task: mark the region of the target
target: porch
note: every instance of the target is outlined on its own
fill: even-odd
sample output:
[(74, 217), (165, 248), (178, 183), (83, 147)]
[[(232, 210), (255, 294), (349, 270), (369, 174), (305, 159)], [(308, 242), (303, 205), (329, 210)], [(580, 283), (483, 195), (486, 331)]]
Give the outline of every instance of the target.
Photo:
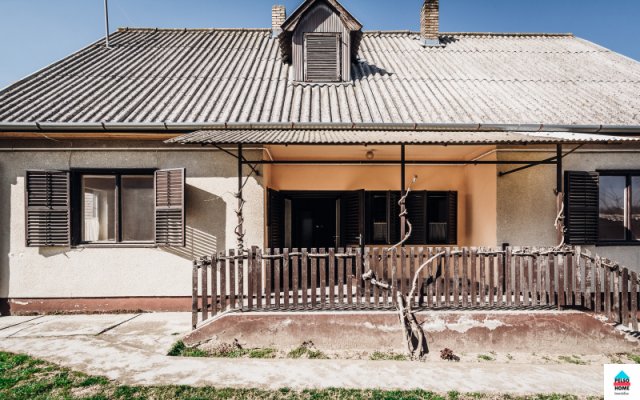
[[(192, 309), (192, 325), (194, 329), (201, 323), (222, 314), (238, 311), (303, 311), (390, 310), (396, 308), (397, 292), (405, 293), (416, 309), (459, 310), (474, 309), (495, 310), (576, 309), (593, 313), (638, 332), (638, 274), (578, 247), (552, 248), (433, 248), (413, 247), (392, 249), (368, 247), (363, 252), (359, 249), (265, 249), (251, 248), (246, 255), (233, 251), (202, 258), (193, 264)], [(370, 270), (378, 281), (390, 286), (385, 291), (362, 276)]]

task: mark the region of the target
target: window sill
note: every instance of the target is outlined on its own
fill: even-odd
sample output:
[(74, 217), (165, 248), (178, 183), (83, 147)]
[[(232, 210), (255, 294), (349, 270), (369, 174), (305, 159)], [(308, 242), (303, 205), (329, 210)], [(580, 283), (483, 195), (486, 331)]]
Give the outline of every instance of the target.
[(83, 243), (85, 244), (80, 244), (72, 246), (72, 248), (80, 249), (89, 248), (157, 248), (158, 246), (154, 243)]

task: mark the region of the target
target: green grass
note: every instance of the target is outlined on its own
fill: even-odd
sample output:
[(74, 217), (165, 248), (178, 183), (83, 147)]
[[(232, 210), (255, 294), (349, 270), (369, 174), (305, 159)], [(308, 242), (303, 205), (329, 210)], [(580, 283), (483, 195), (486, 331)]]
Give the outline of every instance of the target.
[(406, 355), (396, 353), (392, 352), (375, 352), (370, 355), (369, 359), (372, 360), (377, 361), (382, 360), (401, 361), (405, 361), (408, 359)]
[(478, 359), (484, 361), (493, 361), (496, 360), (492, 357), (488, 355), (483, 354), (479, 354), (481, 355), (478, 355)]
[(181, 341), (177, 341), (171, 347), (167, 355), (169, 356), (192, 357), (232, 358), (240, 358), (244, 357), (260, 359), (271, 358), (276, 358), (276, 350), (271, 348), (265, 348), (245, 349), (235, 343), (233, 344), (222, 344), (210, 350), (203, 350), (196, 347), (188, 347)]
[(167, 400), (190, 399), (239, 400), (244, 399), (267, 400), (333, 400), (337, 399), (356, 400), (464, 400), (472, 399), (489, 400), (576, 400), (576, 396), (560, 395), (541, 395), (526, 397), (474, 394), (463, 394), (453, 391), (445, 395), (441, 395), (421, 390), (396, 391), (335, 389), (295, 391), (287, 388), (276, 390), (242, 389), (219, 389), (208, 387), (170, 386), (124, 386), (100, 376), (90, 376), (23, 355), (0, 352), (0, 400), (65, 400), (69, 399), (102, 400), (160, 399)]
[(587, 363), (578, 356), (574, 355), (570, 356), (560, 356), (557, 358), (561, 361), (572, 364), (581, 365), (587, 365)]
[(292, 350), (287, 354), (287, 358), (297, 359), (301, 358), (316, 359), (327, 359), (329, 358), (326, 354), (319, 350), (315, 349), (312, 342), (304, 342), (302, 345)]
[(631, 353), (627, 354), (627, 358), (631, 361), (632, 361), (636, 364), (640, 364), (640, 355), (630, 354)]

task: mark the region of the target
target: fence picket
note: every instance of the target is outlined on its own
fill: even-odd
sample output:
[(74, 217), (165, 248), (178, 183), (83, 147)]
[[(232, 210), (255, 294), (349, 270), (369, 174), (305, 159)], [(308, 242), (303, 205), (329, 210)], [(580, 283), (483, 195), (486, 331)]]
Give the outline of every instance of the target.
[(263, 306), (264, 285), (263, 278), (263, 265), (262, 250), (258, 248), (256, 256), (255, 268), (256, 284), (256, 307), (260, 310)]
[(291, 261), (290, 268), (292, 272), (291, 288), (292, 292), (292, 301), (294, 309), (299, 307), (300, 290), (299, 277), (300, 270), (299, 261), (299, 257), (300, 251), (296, 248), (292, 249), (293, 256), (291, 257)]
[(247, 261), (247, 310), (253, 310), (255, 287), (255, 254), (256, 248), (252, 247), (248, 252)]
[(210, 278), (211, 284), (211, 317), (217, 315), (218, 311), (218, 284), (217, 279), (219, 262), (215, 253), (211, 257), (211, 280)]
[(290, 261), (289, 252), (288, 248), (283, 250), (282, 267), (282, 284), (283, 300), (284, 304), (283, 305), (285, 309), (289, 307), (290, 297), (290, 284), (289, 280), (290, 276)]
[(311, 274), (311, 307), (314, 308), (317, 306), (318, 298), (318, 266), (317, 249), (312, 248), (309, 257), (310, 257), (311, 271), (310, 276)]
[(229, 254), (227, 260), (229, 271), (228, 281), (229, 283), (229, 309), (236, 309), (236, 269), (235, 250), (229, 250)]
[[(605, 314), (610, 321), (612, 318), (612, 298), (611, 287), (612, 281), (611, 283), (612, 278), (611, 273), (607, 268), (601, 268), (603, 272), (604, 280), (603, 278), (604, 287), (603, 292), (604, 300)], [(596, 262), (594, 263), (597, 267), (601, 266), (599, 258), (596, 258)], [(597, 308), (596, 313), (598, 313), (601, 311)]]
[[(363, 263), (363, 256), (362, 251), (359, 247), (356, 251), (355, 280), (356, 296), (356, 300), (355, 302), (356, 306), (361, 306), (363, 303), (363, 291), (364, 287), (362, 279)], [(367, 257), (366, 253), (364, 256)]]
[(638, 274), (632, 271), (630, 275), (631, 283), (631, 307), (630, 313), (631, 325), (634, 332), (638, 332)]
[(335, 251), (332, 247), (330, 250), (329, 248), (328, 269), (328, 302), (331, 308), (334, 306), (336, 297), (336, 281), (335, 277), (336, 273), (336, 262)]
[(346, 259), (346, 269), (345, 273), (346, 277), (345, 276), (346, 288), (347, 292), (346, 293), (347, 298), (346, 299), (347, 304), (350, 306), (354, 303), (353, 294), (353, 275), (354, 277), (353, 265), (352, 250), (348, 248), (347, 253), (348, 257)]
[(320, 303), (323, 308), (325, 308), (327, 303), (327, 284), (328, 280), (327, 275), (327, 267), (328, 269), (327, 262), (326, 253), (325, 249), (319, 249), (319, 253), (321, 257), (319, 259), (320, 281)]
[(204, 259), (200, 268), (201, 276), (201, 315), (202, 321), (208, 320), (208, 272), (207, 263)]
[(194, 259), (192, 267), (192, 328), (195, 329), (197, 325), (198, 321), (198, 271), (199, 267), (198, 266), (198, 262)]
[(620, 294), (620, 274), (619, 270), (614, 270), (616, 271), (612, 271), (613, 286), (614, 302), (613, 301), (614, 309), (614, 321), (620, 323), (621, 323), (621, 308), (620, 301), (621, 303)]
[(557, 259), (558, 263), (557, 268), (558, 284), (557, 285), (558, 298), (557, 305), (559, 310), (565, 306), (565, 283), (564, 276), (565, 260), (562, 255), (558, 255)]
[(309, 305), (308, 298), (308, 279), (310, 278), (308, 275), (308, 250), (306, 249), (302, 249), (301, 266), (302, 295), (302, 307), (306, 309)]
[(541, 289), (540, 280), (540, 276), (539, 257), (533, 257), (532, 262), (532, 277), (533, 281), (532, 286), (532, 306), (536, 306), (540, 304), (540, 297)]
[(272, 295), (271, 297), (272, 292), (273, 272), (273, 260), (270, 258), (272, 254), (272, 249), (266, 249), (265, 257), (266, 256), (264, 264), (265, 264), (265, 305), (264, 303), (265, 308), (270, 309), (272, 305)]
[(627, 328), (629, 324), (629, 298), (628, 300), (629, 292), (629, 272), (627, 268), (622, 268), (621, 275), (622, 280), (621, 283), (621, 311), (622, 309), (621, 323)]
[[(345, 262), (345, 257), (340, 257), (336, 259), (337, 267), (337, 277), (336, 281), (337, 287), (337, 303), (343, 306), (344, 302), (344, 278), (345, 270), (344, 272)], [(337, 253), (344, 254), (344, 249), (339, 248)]]

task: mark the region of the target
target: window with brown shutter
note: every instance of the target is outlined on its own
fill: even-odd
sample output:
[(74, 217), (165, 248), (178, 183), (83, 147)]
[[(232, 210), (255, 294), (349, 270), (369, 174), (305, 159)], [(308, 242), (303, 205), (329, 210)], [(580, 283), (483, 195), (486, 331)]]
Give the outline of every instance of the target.
[(185, 247), (185, 168), (171, 169), (159, 170), (155, 172), (155, 240), (157, 245), (171, 247)]
[(26, 200), (26, 245), (30, 247), (65, 246), (70, 246), (70, 175), (68, 171), (27, 171), (25, 180)]
[(340, 52), (341, 47), (340, 42), (340, 34), (334, 33), (308, 33), (304, 35), (305, 81), (310, 82), (337, 82), (341, 80), (340, 65), (341, 61)]
[(565, 211), (566, 239), (567, 243), (576, 245), (583, 244), (595, 244), (598, 240), (599, 196), (599, 174), (596, 172), (574, 171), (566, 171), (565, 176)]

